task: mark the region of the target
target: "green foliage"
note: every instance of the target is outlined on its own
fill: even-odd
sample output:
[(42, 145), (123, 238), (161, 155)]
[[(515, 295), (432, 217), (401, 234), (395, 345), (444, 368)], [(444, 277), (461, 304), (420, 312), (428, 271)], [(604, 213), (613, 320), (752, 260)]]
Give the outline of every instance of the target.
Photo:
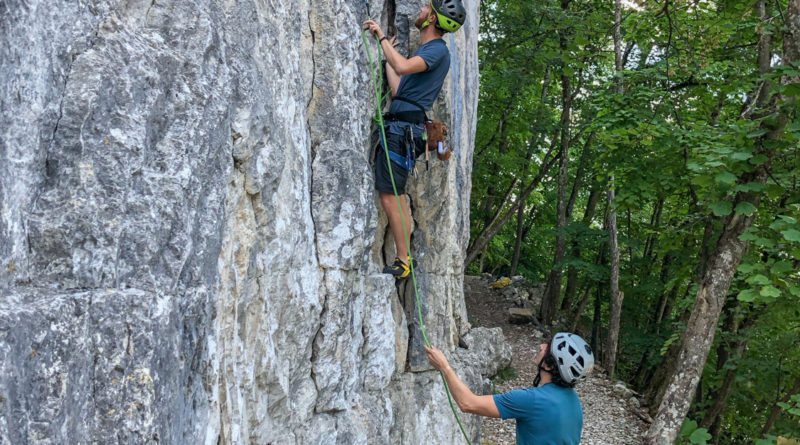
[(777, 405), (781, 408), (788, 414), (795, 416), (800, 416), (800, 394), (796, 394), (792, 396), (788, 402), (777, 402)]
[(681, 427), (678, 440), (676, 442), (680, 444), (706, 445), (712, 437), (708, 432), (706, 428), (698, 428), (697, 422), (686, 418)]
[[(798, 66), (781, 64), (783, 22), (788, 1), (768, 2), (766, 23), (753, 11), (753, 2), (635, 2), (640, 8), (623, 10), (622, 44), (626, 60), (622, 73), (616, 73), (611, 32), (613, 2), (572, 0), (564, 10), (560, 1), (482, 0), (479, 52), (481, 75), (471, 201), (471, 237), (475, 240), (499, 211), (502, 215), (525, 186), (541, 173), (543, 181), (526, 200), (522, 226), (526, 230), (517, 271), (533, 281), (544, 281), (553, 267), (564, 271), (564, 290), (569, 275), (578, 277), (570, 305), (574, 309), (587, 287), (592, 300), (601, 293), (600, 331), (607, 327), (608, 264), (605, 191), (613, 186), (622, 260), (620, 286), (624, 293), (618, 369), (622, 377), (648, 391), (668, 349), (682, 343), (686, 320), (695, 307), (698, 284), (726, 224), (744, 217), (753, 223), (740, 237), (744, 254), (727, 293), (738, 323), (751, 320), (741, 331), (720, 323), (701, 383), (704, 400), (694, 402), (689, 416), (699, 419), (715, 396), (728, 370), (736, 375), (722, 420), (721, 443), (754, 443), (771, 409), (800, 375), (800, 273), (800, 123), (799, 102), (781, 101), (781, 96), (800, 94), (798, 84), (784, 85), (780, 80), (800, 74)], [(565, 230), (567, 248), (563, 262), (553, 264), (558, 208), (557, 161), (543, 172), (545, 155), (560, 142), (562, 103), (562, 74), (570, 80), (572, 99), (569, 133), (567, 198), (575, 187), (574, 205)], [(516, 215), (494, 237), (480, 259), (467, 266), (468, 272), (509, 273), (517, 234)], [(773, 63), (769, 73), (761, 74), (757, 62), (759, 31), (772, 34)], [(800, 419), (784, 408), (771, 431), (782, 434), (800, 430)], [(693, 424), (681, 443), (705, 443), (709, 432)], [(767, 105), (754, 104), (750, 99), (761, 85), (769, 86)], [(579, 315), (581, 324), (591, 328), (593, 301)], [(592, 216), (584, 220), (594, 189), (601, 197)], [(786, 113), (785, 129), (778, 140), (770, 136), (780, 126), (778, 111)], [(624, 93), (618, 95), (615, 75), (622, 76)], [(731, 355), (719, 370), (720, 352)], [(741, 341), (747, 345), (739, 352), (733, 347)], [(754, 174), (766, 166), (766, 178)], [(513, 183), (509, 203), (503, 200)]]
[(515, 368), (511, 366), (508, 366), (501, 369), (497, 372), (493, 378), (493, 382), (497, 384), (505, 382), (511, 380), (515, 379), (518, 375), (518, 374)]
[(511, 366), (508, 366), (501, 369), (491, 378), (492, 382), (492, 393), (496, 394), (503, 392), (499, 390), (498, 391), (497, 386), (503, 383), (517, 378), (518, 374), (515, 368)]

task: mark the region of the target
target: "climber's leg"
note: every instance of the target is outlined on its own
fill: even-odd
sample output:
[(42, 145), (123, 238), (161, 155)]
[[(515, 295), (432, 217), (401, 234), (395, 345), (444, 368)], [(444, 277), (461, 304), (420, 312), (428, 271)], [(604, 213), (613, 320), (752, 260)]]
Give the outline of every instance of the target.
[(381, 203), (384, 210), (386, 211), (393, 237), (395, 241), (397, 256), (406, 266), (409, 249), (406, 243), (406, 238), (403, 225), (409, 232), (408, 237), (410, 240), (410, 211), (406, 195), (400, 195), (399, 198), (402, 209), (402, 216), (403, 220), (401, 220), (401, 211), (397, 205), (397, 200), (393, 194), (380, 192)]

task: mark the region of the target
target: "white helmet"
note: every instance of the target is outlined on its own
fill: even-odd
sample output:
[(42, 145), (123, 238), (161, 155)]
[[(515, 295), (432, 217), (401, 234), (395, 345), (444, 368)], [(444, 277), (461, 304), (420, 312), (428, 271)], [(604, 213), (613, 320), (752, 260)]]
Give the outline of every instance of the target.
[(564, 332), (560, 332), (555, 335), (550, 346), (550, 352), (555, 359), (559, 374), (565, 383), (571, 386), (575, 385), (579, 381), (585, 379), (588, 373), (592, 370), (594, 363), (594, 359), (592, 348), (579, 336), (575, 334)]

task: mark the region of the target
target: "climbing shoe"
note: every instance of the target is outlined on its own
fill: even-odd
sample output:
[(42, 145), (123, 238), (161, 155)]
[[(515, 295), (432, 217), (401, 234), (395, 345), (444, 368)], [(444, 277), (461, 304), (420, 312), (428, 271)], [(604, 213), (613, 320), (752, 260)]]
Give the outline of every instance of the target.
[(394, 258), (396, 259), (392, 265), (388, 265), (383, 269), (383, 273), (390, 274), (395, 276), (395, 278), (406, 278), (410, 273), (410, 269), (408, 265), (403, 262), (398, 258)]

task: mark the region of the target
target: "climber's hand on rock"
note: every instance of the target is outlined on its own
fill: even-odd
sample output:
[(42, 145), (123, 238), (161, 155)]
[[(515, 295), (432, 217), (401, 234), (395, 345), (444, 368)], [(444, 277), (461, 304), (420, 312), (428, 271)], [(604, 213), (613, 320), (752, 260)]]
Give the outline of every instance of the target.
[(370, 31), (377, 40), (382, 39), (385, 35), (378, 24), (372, 20), (367, 20), (363, 22), (362, 29)]
[(397, 40), (397, 36), (394, 36), (389, 39), (389, 42), (391, 46), (396, 48), (399, 44), (399, 43)]
[(437, 348), (433, 347), (429, 347), (425, 346), (426, 351), (430, 364), (435, 368), (440, 371), (445, 371), (450, 366), (445, 356), (442, 351)]

